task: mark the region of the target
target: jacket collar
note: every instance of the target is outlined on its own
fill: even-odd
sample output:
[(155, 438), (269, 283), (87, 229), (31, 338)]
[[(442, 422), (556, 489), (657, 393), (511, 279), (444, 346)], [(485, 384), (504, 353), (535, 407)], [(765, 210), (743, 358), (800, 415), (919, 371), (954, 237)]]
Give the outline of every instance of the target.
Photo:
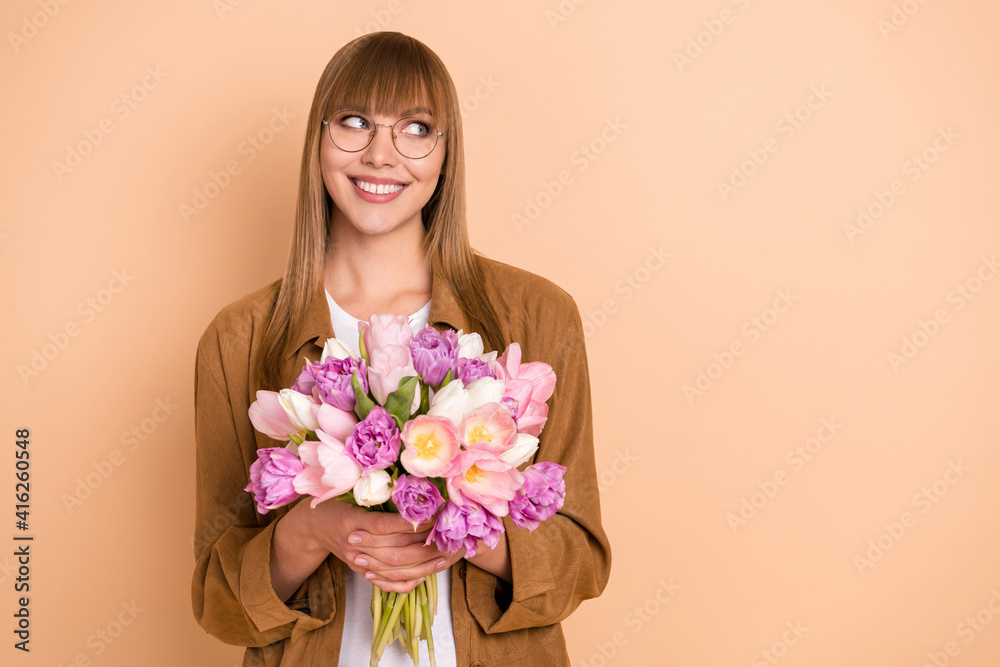
[[(334, 336), (329, 305), (327, 301), (325, 286), (321, 281), (317, 289), (310, 295), (303, 320), (292, 323), (293, 334), (285, 348), (283, 357), (286, 361), (304, 354), (309, 356), (309, 343), (315, 345), (312, 351), (321, 350), (327, 339)], [(451, 328), (469, 333), (471, 328), (468, 320), (445, 279), (437, 262), (432, 262), (432, 293), (428, 324), (440, 330)]]

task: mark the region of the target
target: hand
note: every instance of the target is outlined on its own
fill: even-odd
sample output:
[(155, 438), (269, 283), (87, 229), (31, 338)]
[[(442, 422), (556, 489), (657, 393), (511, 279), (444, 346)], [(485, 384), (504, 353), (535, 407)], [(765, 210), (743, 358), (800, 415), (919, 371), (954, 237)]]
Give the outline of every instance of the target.
[(311, 525), (309, 532), (323, 550), (335, 555), (352, 569), (385, 591), (404, 593), (413, 589), (428, 575), (445, 569), (464, 555), (464, 550), (454, 554), (441, 553), (435, 546), (423, 545), (434, 522), (430, 521), (418, 526), (416, 530), (398, 514), (370, 511), (331, 498), (310, 511), (308, 503), (300, 503), (305, 509)]
[(434, 522), (430, 521), (418, 526), (415, 533), (411, 525), (396, 514), (369, 512), (375, 517), (370, 530), (357, 530), (349, 535), (349, 540), (358, 550), (352, 569), (359, 572), (384, 591), (404, 593), (409, 592), (429, 575), (442, 571), (464, 556), (464, 549), (452, 554), (442, 552), (434, 545), (423, 545)]

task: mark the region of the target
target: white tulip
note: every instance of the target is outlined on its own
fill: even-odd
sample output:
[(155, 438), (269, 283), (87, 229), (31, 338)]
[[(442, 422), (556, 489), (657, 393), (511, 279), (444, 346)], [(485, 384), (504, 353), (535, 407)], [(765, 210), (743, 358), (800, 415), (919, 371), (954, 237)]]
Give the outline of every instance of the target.
[(369, 475), (360, 478), (354, 487), (353, 494), (356, 502), (361, 506), (370, 507), (386, 502), (392, 496), (392, 485), (390, 475), (383, 470), (374, 470)]
[(484, 354), (484, 345), (481, 336), (477, 333), (463, 334), (461, 329), (458, 332), (457, 341), (459, 345), (458, 358), (462, 358), (477, 359), (486, 362), (491, 361), (496, 359), (497, 355), (496, 351), (492, 351), (488, 354)]
[(499, 403), (503, 397), (505, 388), (504, 381), (488, 377), (482, 377), (472, 382), (465, 388), (467, 392), (467, 398), (464, 410), (463, 418), (480, 407), (488, 403)]
[(428, 415), (433, 416), (447, 418), (456, 426), (461, 424), (464, 418), (467, 399), (466, 393), (461, 380), (453, 378), (447, 385), (435, 392), (429, 403)]
[(481, 336), (477, 333), (462, 334), (460, 329), (457, 339), (459, 347), (458, 354), (458, 358), (467, 358), (472, 359), (477, 358), (484, 353), (484, 345)]
[(515, 445), (505, 452), (498, 455), (500, 459), (516, 468), (526, 462), (534, 455), (538, 448), (539, 441), (537, 437), (526, 433), (518, 433)]
[(353, 351), (343, 342), (336, 338), (329, 338), (326, 342), (320, 360), (322, 364), (328, 357), (333, 357), (336, 359), (357, 358)]
[(318, 403), (313, 398), (287, 388), (279, 392), (278, 400), (295, 429), (314, 431), (319, 427), (313, 408)]

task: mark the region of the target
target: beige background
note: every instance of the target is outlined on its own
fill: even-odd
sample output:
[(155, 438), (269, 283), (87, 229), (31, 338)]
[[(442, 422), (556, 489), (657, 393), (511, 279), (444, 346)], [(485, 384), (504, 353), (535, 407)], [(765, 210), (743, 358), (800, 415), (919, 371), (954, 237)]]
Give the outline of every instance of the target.
[[(993, 0), (893, 1), (510, 2), (191, 0), (170, 3), (7, 0), (0, 10), (0, 155), (0, 261), (4, 316), (0, 539), (0, 662), (6, 665), (233, 666), (242, 653), (203, 633), (191, 614), (193, 498), (193, 362), (197, 338), (219, 308), (279, 276), (286, 256), (305, 118), (318, 75), (337, 47), (358, 34), (383, 27), (417, 36), (438, 53), (450, 69), (465, 108), (471, 232), (474, 245), (490, 256), (548, 277), (574, 295), (587, 325), (604, 518), (616, 558), (609, 587), (564, 623), (575, 665), (978, 666), (1000, 663), (998, 336), (1000, 332), (997, 202), (999, 8)], [(31, 428), (31, 654), (14, 651), (14, 430)]]

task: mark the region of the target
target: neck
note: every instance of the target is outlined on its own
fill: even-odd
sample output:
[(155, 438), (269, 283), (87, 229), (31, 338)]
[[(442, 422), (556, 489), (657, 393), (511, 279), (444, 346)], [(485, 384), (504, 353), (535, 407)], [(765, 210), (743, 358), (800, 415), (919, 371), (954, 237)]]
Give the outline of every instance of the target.
[(331, 247), (327, 255), (324, 278), (327, 289), (338, 302), (349, 295), (349, 302), (387, 302), (398, 296), (401, 291), (430, 293), (432, 280), (431, 262), (422, 247), (425, 232), (419, 216), (413, 221), (384, 234), (365, 234), (346, 221), (338, 220), (335, 212), (331, 233)]

